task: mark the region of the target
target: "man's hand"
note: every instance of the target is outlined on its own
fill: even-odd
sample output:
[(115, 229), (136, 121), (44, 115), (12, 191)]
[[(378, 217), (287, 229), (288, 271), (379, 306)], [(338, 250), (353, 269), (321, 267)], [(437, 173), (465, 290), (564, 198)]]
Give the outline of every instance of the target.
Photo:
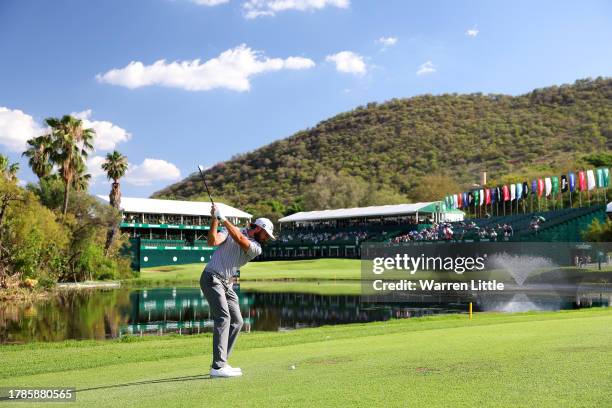
[(214, 215), (217, 219), (218, 220), (223, 223), (224, 222), (228, 219), (223, 215), (223, 214), (220, 208), (214, 206)]

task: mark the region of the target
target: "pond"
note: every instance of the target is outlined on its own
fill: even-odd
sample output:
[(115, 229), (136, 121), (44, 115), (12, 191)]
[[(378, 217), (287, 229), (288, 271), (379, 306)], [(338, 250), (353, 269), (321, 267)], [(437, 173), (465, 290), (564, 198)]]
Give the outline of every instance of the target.
[[(211, 330), (212, 324), (207, 303), (198, 287), (155, 287), (151, 288), (137, 288), (65, 290), (52, 298), (24, 304), (3, 303), (0, 307), (0, 344), (25, 343), (36, 341), (50, 342), (71, 339), (107, 339), (130, 335), (162, 335), (170, 333), (187, 334), (203, 333)], [(298, 291), (291, 291), (291, 284), (281, 284), (276, 291), (273, 283), (263, 291), (257, 286), (250, 289), (241, 288), (239, 296), (245, 331), (277, 331), (325, 325), (378, 321), (444, 313), (467, 313), (469, 302), (474, 302), (474, 311), (491, 310), (504, 311), (551, 310), (610, 305), (611, 296), (609, 291), (595, 289), (568, 296), (532, 293), (512, 293), (492, 299), (468, 294), (417, 296), (402, 302), (366, 303), (360, 298), (358, 288), (339, 285), (335, 293), (319, 283), (301, 284), (297, 287)]]

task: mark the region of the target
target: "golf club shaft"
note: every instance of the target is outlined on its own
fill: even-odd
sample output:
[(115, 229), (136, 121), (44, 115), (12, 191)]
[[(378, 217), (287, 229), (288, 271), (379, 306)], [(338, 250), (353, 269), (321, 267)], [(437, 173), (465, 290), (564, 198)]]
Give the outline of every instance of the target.
[(214, 201), (211, 195), (203, 173), (201, 169), (199, 167), (198, 169), (200, 174), (206, 189), (208, 195), (211, 202), (213, 206), (215, 205)]

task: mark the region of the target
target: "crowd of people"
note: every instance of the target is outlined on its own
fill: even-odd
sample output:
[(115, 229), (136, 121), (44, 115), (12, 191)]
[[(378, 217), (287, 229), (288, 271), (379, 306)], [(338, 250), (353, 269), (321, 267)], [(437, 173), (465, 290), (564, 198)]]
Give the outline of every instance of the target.
[[(413, 229), (389, 239), (385, 242), (399, 243), (413, 241), (462, 241), (468, 239), (475, 239), (496, 241), (501, 240), (507, 240), (514, 235), (514, 227), (508, 223), (501, 223), (490, 225), (479, 225), (475, 222), (470, 220), (455, 222), (434, 222), (430, 220), (431, 226), (418, 230), (416, 222), (403, 224)], [(333, 229), (317, 230), (315, 226), (310, 225), (300, 228), (284, 231), (279, 238), (279, 242), (288, 243), (293, 242), (317, 244), (322, 242), (343, 241), (353, 241), (357, 244), (378, 234), (385, 235), (385, 231), (369, 232), (363, 228), (350, 231), (333, 231)], [(546, 220), (540, 216), (535, 216), (530, 220), (529, 229), (537, 232)]]
[(430, 241), (447, 240), (445, 241), (455, 240), (460, 241), (466, 239), (473, 238), (497, 240), (501, 237), (506, 239), (514, 235), (514, 231), (512, 225), (506, 223), (488, 227), (480, 227), (474, 221), (468, 222), (444, 223), (433, 223), (431, 227), (416, 231), (416, 230), (397, 236), (390, 241), (396, 243), (412, 241)]
[(291, 230), (286, 232), (281, 233), (278, 239), (281, 242), (286, 243), (293, 242), (317, 244), (322, 242), (341, 241), (345, 242), (350, 241), (355, 241), (356, 244), (367, 239), (369, 235), (367, 231), (343, 231), (337, 232), (307, 231)]

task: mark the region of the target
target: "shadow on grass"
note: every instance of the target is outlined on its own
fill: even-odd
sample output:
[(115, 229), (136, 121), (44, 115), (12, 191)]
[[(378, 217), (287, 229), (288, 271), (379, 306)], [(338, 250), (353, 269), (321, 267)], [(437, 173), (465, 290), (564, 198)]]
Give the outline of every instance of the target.
[(107, 389), (126, 387), (142, 385), (153, 384), (167, 383), (176, 382), (181, 382), (203, 380), (208, 380), (212, 378), (209, 374), (200, 375), (179, 377), (142, 381), (126, 383), (110, 385), (96, 387), (84, 388), (77, 388), (76, 391), (78, 393), (88, 391)]

